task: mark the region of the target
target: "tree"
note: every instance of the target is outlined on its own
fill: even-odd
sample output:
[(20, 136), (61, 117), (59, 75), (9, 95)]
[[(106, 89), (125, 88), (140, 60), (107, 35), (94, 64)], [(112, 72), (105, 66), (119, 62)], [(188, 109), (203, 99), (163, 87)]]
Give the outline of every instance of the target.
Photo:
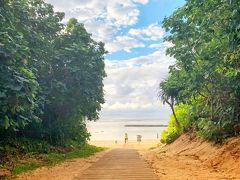
[[(239, 44), (240, 40), (239, 33), (239, 24), (240, 6), (239, 1), (219, 1), (202, 1), (188, 0), (185, 5), (177, 10), (163, 21), (163, 26), (170, 32), (166, 39), (175, 45), (167, 50), (167, 54), (176, 58), (175, 70), (170, 72), (169, 78), (159, 87), (167, 93), (177, 85), (171, 82), (176, 82), (182, 86), (173, 98), (178, 99), (177, 103), (186, 103), (198, 109), (196, 117), (198, 117), (197, 124), (201, 124), (201, 121), (207, 122), (211, 122), (220, 134), (219, 136), (228, 136), (234, 133), (234, 124), (240, 123), (239, 94), (240, 90), (239, 86), (240, 82), (239, 63)], [(175, 75), (177, 69), (178, 75), (185, 74), (186, 79)], [(193, 102), (195, 98), (201, 96), (201, 101)], [(201, 126), (200, 129), (204, 130), (208, 127)]]
[[(0, 18), (1, 16), (0, 25), (0, 132), (1, 128), (13, 130), (18, 130), (25, 127), (29, 122), (39, 120), (35, 113), (37, 107), (36, 100), (36, 96), (39, 85), (36, 80), (36, 76), (33, 71), (29, 65), (30, 57), (31, 53), (29, 48), (28, 43), (24, 37), (24, 35), (16, 26), (19, 20), (19, 18), (15, 15), (13, 10), (9, 3), (12, 1), (3, 0), (5, 1), (1, 1), (0, 12)], [(21, 4), (18, 4), (19, 8)]]
[(174, 107), (178, 102), (183, 101), (186, 95), (186, 92), (183, 91), (185, 86), (187, 86), (187, 79), (185, 76), (186, 74), (182, 71), (177, 70), (176, 67), (172, 66), (170, 66), (170, 76), (164, 81), (160, 83), (160, 88), (159, 95), (164, 105), (166, 102), (170, 107), (172, 111), (176, 124), (179, 129), (181, 128), (181, 126), (179, 122), (175, 112)]
[(172, 87), (169, 87), (167, 83), (167, 81), (163, 81), (162, 83), (161, 81), (160, 87), (161, 85), (161, 90), (159, 95), (164, 105), (166, 102), (170, 107), (172, 111), (177, 127), (180, 128), (180, 124), (176, 116), (175, 109), (174, 111), (174, 106), (176, 103), (175, 94), (176, 96), (176, 89)]
[[(85, 127), (85, 118), (89, 120), (94, 120), (98, 119), (98, 113), (101, 108), (101, 104), (104, 103), (103, 92), (103, 78), (105, 77), (104, 64), (104, 55), (106, 52), (104, 49), (104, 44), (95, 42), (87, 32), (82, 24), (78, 23), (76, 19), (70, 19), (65, 32), (55, 40), (55, 56), (52, 63), (52, 70), (50, 74), (46, 76), (44, 82), (49, 82), (46, 86), (46, 98), (48, 102), (45, 106), (44, 110), (43, 121), (44, 129), (47, 130), (48, 138), (51, 141), (64, 143), (62, 142), (69, 139), (74, 129), (75, 129), (74, 134), (79, 134), (81, 127)], [(85, 139), (80, 138), (81, 141)], [(74, 127), (79, 127), (78, 129)]]
[(69, 141), (76, 141), (84, 143), (89, 136), (86, 127), (86, 119), (91, 120), (97, 120), (101, 106), (104, 102), (103, 85), (103, 79), (106, 75), (104, 69), (104, 55), (107, 53), (104, 48), (104, 43), (94, 41), (89, 33), (85, 29), (83, 24), (78, 23), (76, 19), (70, 19), (66, 26), (61, 23), (65, 13), (58, 12), (54, 12), (52, 5), (46, 3), (42, 0), (1, 0), (0, 13), (0, 102), (0, 140), (5, 138), (16, 137), (26, 137), (43, 139), (54, 145), (64, 145)]

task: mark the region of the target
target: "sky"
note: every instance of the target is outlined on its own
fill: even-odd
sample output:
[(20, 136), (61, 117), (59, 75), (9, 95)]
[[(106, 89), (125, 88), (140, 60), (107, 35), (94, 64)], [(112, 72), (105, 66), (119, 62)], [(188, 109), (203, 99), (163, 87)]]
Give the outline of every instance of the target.
[(170, 108), (162, 104), (158, 97), (159, 83), (167, 77), (168, 67), (176, 61), (173, 58), (165, 55), (166, 48), (173, 45), (169, 42), (163, 42), (163, 38), (166, 36), (167, 32), (161, 27), (161, 23), (165, 17), (171, 15), (173, 11), (185, 4), (185, 0), (47, 0), (45, 1), (53, 5), (56, 11), (65, 12), (65, 21), (70, 18), (74, 17), (84, 24), (87, 31), (91, 33), (94, 40), (104, 42), (106, 50), (109, 52), (106, 56), (105, 61), (105, 69), (108, 76), (104, 79), (105, 103), (100, 114), (100, 119), (159, 119), (166, 120), (170, 113)]

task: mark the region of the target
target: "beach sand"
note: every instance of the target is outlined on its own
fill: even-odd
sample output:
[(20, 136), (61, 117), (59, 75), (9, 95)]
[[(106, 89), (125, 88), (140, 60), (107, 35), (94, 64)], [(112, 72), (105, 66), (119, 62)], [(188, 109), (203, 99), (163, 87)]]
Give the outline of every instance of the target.
[(157, 139), (144, 139), (139, 143), (138, 144), (137, 140), (127, 140), (129, 141), (125, 144), (123, 140), (115, 142), (114, 140), (112, 141), (108, 140), (96, 141), (89, 141), (89, 144), (97, 146), (106, 147), (111, 149), (114, 148), (130, 148), (142, 150), (147, 150), (147, 149), (155, 147), (160, 146), (160, 141)]

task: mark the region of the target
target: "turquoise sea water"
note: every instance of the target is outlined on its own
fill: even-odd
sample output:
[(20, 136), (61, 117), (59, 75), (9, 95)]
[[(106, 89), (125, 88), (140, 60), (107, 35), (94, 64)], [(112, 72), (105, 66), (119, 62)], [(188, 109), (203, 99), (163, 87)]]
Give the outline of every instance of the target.
[(158, 119), (152, 119), (154, 120), (146, 119), (139, 120), (129, 119), (125, 119), (105, 120), (101, 120), (101, 119), (95, 122), (88, 122), (87, 125), (88, 130), (91, 134), (91, 135), (90, 139), (94, 141), (97, 140), (123, 140), (125, 131), (127, 133), (128, 133), (129, 140), (135, 140), (137, 135), (142, 135), (142, 139), (157, 139), (157, 137), (161, 132), (164, 128), (165, 127), (125, 127), (125, 125), (130, 125), (128, 124), (135, 125), (158, 125), (167, 124), (167, 120), (163, 121)]

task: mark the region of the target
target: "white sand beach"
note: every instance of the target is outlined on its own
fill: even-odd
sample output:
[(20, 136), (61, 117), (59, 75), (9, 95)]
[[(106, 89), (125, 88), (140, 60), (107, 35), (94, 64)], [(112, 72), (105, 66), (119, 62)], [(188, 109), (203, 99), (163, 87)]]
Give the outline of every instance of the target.
[(137, 140), (129, 140), (125, 145), (124, 140), (123, 140), (115, 142), (114, 140), (112, 141), (108, 140), (90, 141), (89, 140), (89, 144), (91, 144), (97, 146), (105, 147), (110, 148), (126, 148), (143, 149), (147, 149), (159, 146), (161, 145), (159, 140), (157, 139), (144, 139), (139, 143), (138, 144)]

